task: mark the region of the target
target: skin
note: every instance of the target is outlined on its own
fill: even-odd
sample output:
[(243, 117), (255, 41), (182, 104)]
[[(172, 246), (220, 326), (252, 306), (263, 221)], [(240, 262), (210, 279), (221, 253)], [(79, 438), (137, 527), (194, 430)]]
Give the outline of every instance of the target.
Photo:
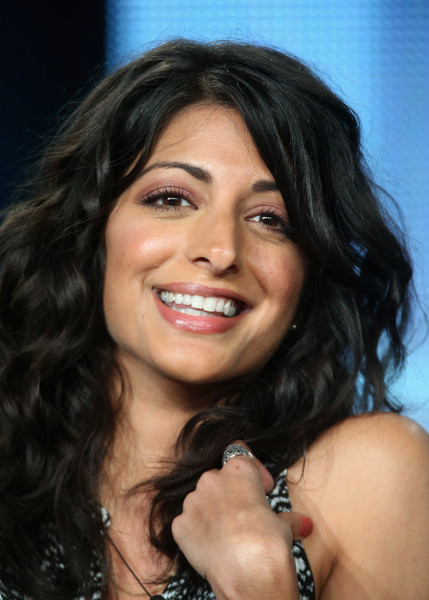
[(234, 457), (220, 470), (207, 471), (200, 479), (195, 491), (189, 494), (185, 500), (182, 514), (173, 521), (173, 535), (192, 565), (210, 584), (217, 599), (262, 598), (274, 599), (281, 598), (299, 599), (294, 561), (291, 552), (293, 539), (301, 539), (311, 531), (311, 522), (301, 514), (295, 513), (274, 514), (264, 496), (273, 486), (272, 478), (261, 462), (245, 457)]
[(314, 523), (314, 531), (303, 543), (309, 557), (315, 577), (317, 597), (324, 600), (355, 599), (399, 600), (404, 598), (416, 600), (429, 597), (429, 543), (427, 534), (429, 527), (429, 435), (413, 421), (396, 415), (383, 414), (379, 415), (364, 415), (350, 419), (328, 431), (310, 448), (302, 478), (302, 460), (288, 471), (290, 495), (293, 507), (310, 515)]
[[(167, 382), (182, 382), (185, 386), (202, 384), (205, 388), (243, 375), (260, 366), (271, 356), (291, 325), (305, 277), (305, 261), (300, 251), (282, 231), (277, 221), (281, 218), (287, 220), (287, 211), (279, 191), (261, 188), (275, 185), (272, 175), (262, 161), (240, 117), (232, 110), (203, 106), (187, 110), (176, 117), (161, 137), (146, 166), (146, 173), (121, 196), (107, 226), (106, 236), (107, 256), (105, 279), (104, 309), (110, 334), (117, 344), (121, 364), (133, 380), (155, 380), (162, 386)], [(173, 289), (182, 284), (190, 286), (226, 291), (207, 295), (237, 294), (246, 302), (247, 312), (236, 326), (224, 332), (203, 335), (171, 324), (161, 314), (154, 289)], [(186, 166), (202, 169), (212, 181), (204, 181), (186, 171)], [(147, 205), (147, 195), (164, 194)], [(267, 216), (269, 227), (259, 220), (268, 212), (276, 214)], [(162, 166), (180, 161), (185, 167)]]
[[(159, 138), (142, 176), (119, 199), (107, 225), (104, 307), (109, 333), (116, 342), (118, 359), (125, 377), (125, 390), (114, 446), (102, 476), (101, 499), (112, 517), (111, 536), (144, 582), (156, 579), (169, 565), (149, 544), (146, 519), (151, 496), (139, 495), (130, 500), (123, 495), (130, 486), (159, 472), (161, 461), (172, 456), (176, 437), (190, 416), (208, 404), (223, 385), (265, 364), (292, 325), (307, 270), (305, 258), (278, 224), (287, 220), (287, 209), (237, 112), (213, 106), (195, 106), (177, 115)], [(429, 531), (429, 437), (413, 423), (395, 416), (385, 415), (349, 419), (321, 436), (310, 448), (303, 468), (302, 460), (288, 470), (288, 484), (294, 512), (275, 516), (264, 497), (273, 486), (272, 477), (259, 461), (243, 457), (232, 458), (223, 469), (206, 472), (185, 500), (183, 511), (173, 522), (173, 536), (193, 567), (208, 580), (218, 600), (298, 600), (295, 566), (290, 551), (293, 539), (302, 539), (312, 566), (318, 599), (423, 598), (429, 596), (429, 547), (423, 532)], [(160, 305), (158, 289), (176, 290), (183, 284), (202, 290), (220, 290), (244, 301), (245, 310), (234, 322), (213, 316), (215, 325), (199, 326), (205, 319), (176, 320), (177, 313)], [(116, 555), (112, 556), (117, 581), (129, 591), (141, 591)], [(303, 516), (310, 516), (315, 528), (311, 534), (306, 521)], [(149, 585), (152, 594), (161, 591)]]
[[(293, 509), (311, 516), (314, 525), (313, 532), (302, 541), (312, 568), (316, 586), (316, 598), (323, 600), (394, 600), (427, 598), (429, 591), (429, 575), (427, 567), (429, 558), (429, 435), (414, 422), (403, 417), (386, 415), (364, 415), (350, 419), (325, 432), (309, 450), (304, 469), (302, 460), (288, 469), (288, 485)], [(271, 489), (263, 465), (251, 466), (249, 458), (238, 457), (229, 461), (235, 463), (228, 472), (229, 463), (220, 471), (205, 473), (195, 491), (186, 499), (183, 513), (172, 523), (175, 537), (195, 567), (208, 578), (218, 599), (267, 598), (279, 600), (298, 598), (284, 550), (290, 538), (274, 518), (270, 520), (264, 511), (264, 502), (251, 497), (258, 470), (265, 489)], [(290, 537), (299, 538), (299, 532), (287, 521)], [(241, 554), (234, 549), (243, 547), (247, 550)], [(195, 537), (196, 527), (202, 539)]]

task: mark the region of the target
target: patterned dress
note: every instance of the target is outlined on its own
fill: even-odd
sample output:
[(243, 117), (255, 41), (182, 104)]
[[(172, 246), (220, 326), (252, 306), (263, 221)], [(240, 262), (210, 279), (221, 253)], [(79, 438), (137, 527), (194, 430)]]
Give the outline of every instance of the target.
[[(162, 599), (167, 600), (215, 600), (214, 594), (206, 581), (195, 582), (188, 570), (174, 574), (162, 593)], [(300, 600), (315, 600), (315, 585), (310, 565), (302, 544), (298, 541), (293, 544), (292, 552), (295, 562), (300, 596)], [(274, 489), (266, 497), (273, 511), (277, 513), (292, 511), (286, 480), (286, 469), (276, 477)], [(101, 600), (101, 574), (95, 566), (92, 572), (93, 589), (96, 589), (91, 600)], [(53, 544), (47, 553), (46, 569), (49, 573), (49, 563), (54, 561), (57, 565), (62, 563), (60, 549)], [(32, 598), (24, 597), (11, 590), (4, 593), (0, 584), (0, 600), (38, 600)], [(107, 525), (109, 521), (108, 515), (104, 512)], [(75, 600), (84, 600), (81, 596)]]

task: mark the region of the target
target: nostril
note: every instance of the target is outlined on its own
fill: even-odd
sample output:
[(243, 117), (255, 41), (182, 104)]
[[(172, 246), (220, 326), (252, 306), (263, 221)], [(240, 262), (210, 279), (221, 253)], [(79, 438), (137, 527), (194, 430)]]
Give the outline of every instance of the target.
[(220, 225), (218, 221), (210, 224), (207, 220), (204, 227), (200, 227), (190, 230), (187, 240), (186, 256), (191, 263), (202, 267), (208, 269), (217, 274), (235, 272), (238, 265), (238, 247), (239, 243), (235, 229), (231, 226), (227, 232), (225, 226)]

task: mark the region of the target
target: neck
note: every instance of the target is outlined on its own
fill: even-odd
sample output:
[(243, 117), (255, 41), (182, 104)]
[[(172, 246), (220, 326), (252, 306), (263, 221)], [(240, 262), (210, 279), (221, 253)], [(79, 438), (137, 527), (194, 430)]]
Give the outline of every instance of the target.
[[(149, 518), (153, 493), (149, 485), (134, 495), (126, 493), (142, 482), (149, 482), (155, 477), (169, 470), (176, 459), (176, 442), (183, 427), (192, 416), (216, 402), (212, 390), (206, 387), (186, 384), (157, 375), (152, 371), (147, 374), (141, 364), (119, 362), (124, 381), (121, 387), (117, 381), (112, 387), (112, 401), (116, 401), (117, 416), (114, 440), (106, 457), (102, 472), (100, 493), (101, 501), (110, 514), (111, 522), (109, 534), (132, 567), (138, 565), (138, 574), (145, 581), (154, 581), (171, 566), (165, 556), (159, 554), (152, 545), (149, 538)], [(113, 556), (115, 572), (119, 582), (124, 582), (130, 589), (137, 584), (117, 556)]]
[[(176, 459), (176, 443), (181, 430), (190, 418), (214, 402), (207, 390), (201, 387), (187, 385), (161, 377), (145, 377), (144, 369), (130, 369), (121, 364), (121, 368), (124, 378), (123, 388), (120, 395), (116, 384), (113, 389), (117, 391), (111, 396), (120, 398), (117, 402), (117, 420), (114, 441), (106, 458), (101, 480), (102, 488), (101, 494), (102, 500), (108, 508), (114, 503), (129, 504), (125, 497), (126, 492), (139, 483), (149, 480), (167, 470)], [(143, 496), (139, 494), (139, 500), (143, 501)]]

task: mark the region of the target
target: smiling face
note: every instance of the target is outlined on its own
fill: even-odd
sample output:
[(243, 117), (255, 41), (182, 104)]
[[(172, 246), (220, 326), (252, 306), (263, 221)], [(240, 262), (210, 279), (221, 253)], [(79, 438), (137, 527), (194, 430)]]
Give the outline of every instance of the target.
[(193, 384), (211, 384), (234, 379), (260, 368), (273, 354), (291, 325), (305, 277), (305, 261), (299, 249), (288, 237), (289, 228), (286, 208), (271, 174), (257, 152), (254, 143), (239, 114), (235, 110), (212, 106), (193, 106), (179, 113), (161, 135), (141, 176), (120, 197), (108, 221), (106, 232), (106, 262), (104, 296), (104, 312), (109, 333), (117, 345), (119, 363), (139, 381), (163, 379)]

